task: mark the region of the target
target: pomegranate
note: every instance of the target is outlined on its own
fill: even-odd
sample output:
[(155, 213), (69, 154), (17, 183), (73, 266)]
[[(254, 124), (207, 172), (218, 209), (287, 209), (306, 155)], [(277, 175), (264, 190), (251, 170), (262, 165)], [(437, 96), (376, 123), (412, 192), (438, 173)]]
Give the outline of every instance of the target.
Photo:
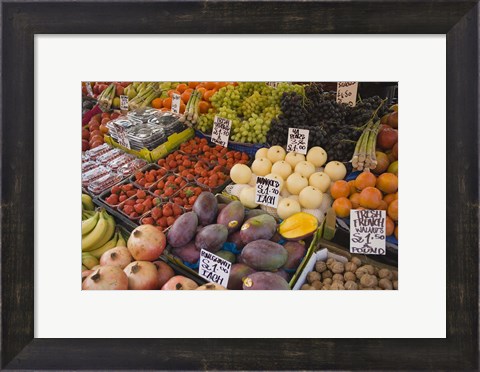
[(82, 274), (82, 282), (91, 274), (95, 271), (93, 270), (83, 270), (81, 276)]
[(163, 232), (151, 225), (140, 225), (132, 231), (127, 243), (128, 250), (135, 260), (140, 261), (152, 261), (158, 259), (164, 250), (166, 245), (166, 238)]
[(127, 265), (133, 261), (133, 259), (127, 247), (116, 247), (107, 251), (101, 256), (100, 261), (100, 265), (105, 266), (105, 265), (116, 266), (122, 269), (124, 269)]
[(128, 278), (128, 289), (133, 290), (152, 290), (159, 289), (158, 282), (157, 271), (157, 267), (153, 263), (146, 261), (136, 261), (131, 263), (124, 268), (124, 272)]
[(393, 129), (394, 128), (384, 126), (379, 132), (377, 138), (377, 145), (381, 148), (385, 150), (391, 149), (395, 144), (398, 140), (398, 135), (397, 130)]
[(96, 270), (95, 270), (83, 281), (82, 285), (82, 289), (87, 290), (128, 290), (128, 279), (126, 275), (120, 268), (113, 266), (102, 266)]
[(387, 124), (391, 126), (393, 128), (398, 128), (398, 112), (396, 111), (392, 112), (394, 113), (389, 114), (387, 120)]
[(162, 261), (155, 261), (152, 263), (156, 266), (157, 270), (158, 284), (159, 282), (159, 288), (163, 287), (164, 284), (175, 275), (175, 274), (172, 268), (166, 263)]
[(199, 287), (198, 286), (194, 281), (190, 279), (180, 275), (178, 275), (173, 277), (166, 283), (164, 285), (161, 289), (164, 290), (194, 290)]
[(392, 149), (392, 154), (395, 160), (398, 160), (398, 142), (396, 143), (395, 144)]
[(387, 170), (390, 163), (388, 156), (384, 153), (377, 150), (376, 155), (377, 164), (375, 168), (371, 170), (374, 174), (378, 175), (386, 171)]
[(216, 283), (207, 283), (195, 289), (198, 290), (226, 290), (226, 288)]

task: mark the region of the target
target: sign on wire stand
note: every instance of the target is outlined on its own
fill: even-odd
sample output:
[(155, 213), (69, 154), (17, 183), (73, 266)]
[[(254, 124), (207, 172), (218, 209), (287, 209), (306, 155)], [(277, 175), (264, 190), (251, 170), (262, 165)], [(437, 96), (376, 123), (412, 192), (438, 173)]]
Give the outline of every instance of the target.
[(352, 107), (355, 107), (358, 87), (358, 82), (337, 82), (337, 92), (336, 99), (338, 104), (343, 103), (347, 104)]
[(386, 211), (382, 210), (350, 210), (350, 253), (363, 254), (386, 255)]
[(181, 97), (179, 94), (173, 94), (172, 96), (171, 111), (178, 114), (180, 113)]
[(279, 200), (280, 188), (280, 183), (276, 180), (264, 177), (259, 176), (256, 180), (256, 188), (255, 199), (256, 203), (275, 208), (277, 208)]
[(215, 116), (213, 125), (212, 136), (211, 140), (212, 142), (224, 147), (227, 147), (228, 145), (232, 122), (231, 120)]
[(129, 149), (131, 149), (130, 143), (128, 137), (128, 135), (125, 130), (123, 126), (113, 123), (117, 136), (117, 141), (120, 145), (125, 147)]
[(127, 95), (120, 95), (120, 110), (123, 111), (128, 111), (129, 107), (129, 100)]
[(209, 282), (213, 282), (218, 284), (226, 288), (228, 284), (229, 277), (232, 264), (228, 261), (208, 251), (201, 249), (200, 255), (199, 270), (199, 275), (205, 279)]
[(87, 93), (88, 93), (87, 95), (91, 97), (95, 96), (94, 95), (91, 85), (91, 83), (90, 82), (86, 82), (85, 85), (86, 85)]
[(306, 155), (307, 153), (308, 146), (309, 130), (303, 129), (293, 128), (289, 128), (288, 133), (287, 149), (285, 150), (288, 152), (295, 152), (300, 153)]

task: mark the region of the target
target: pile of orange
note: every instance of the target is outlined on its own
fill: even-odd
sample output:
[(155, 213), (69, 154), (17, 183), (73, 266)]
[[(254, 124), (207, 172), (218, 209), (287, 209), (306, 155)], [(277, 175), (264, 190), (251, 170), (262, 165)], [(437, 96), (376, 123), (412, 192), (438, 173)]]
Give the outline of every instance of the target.
[(237, 83), (217, 82), (189, 82), (187, 83), (181, 83), (176, 86), (175, 89), (172, 89), (167, 92), (168, 97), (154, 99), (151, 104), (153, 108), (159, 109), (163, 111), (169, 111), (171, 108), (173, 94), (178, 94), (181, 96), (180, 113), (183, 113), (193, 91), (196, 90), (200, 92), (202, 96), (199, 105), (199, 113), (207, 113), (211, 106), (210, 99), (219, 89), (230, 84), (234, 85)]
[(387, 236), (394, 234), (398, 239), (398, 177), (392, 173), (383, 173), (377, 177), (371, 172), (364, 171), (354, 180), (348, 182), (344, 180), (335, 181), (330, 188), (330, 193), (334, 201), (332, 206), (337, 216), (342, 218), (349, 217), (351, 209), (363, 209), (386, 210), (387, 214), (386, 231)]

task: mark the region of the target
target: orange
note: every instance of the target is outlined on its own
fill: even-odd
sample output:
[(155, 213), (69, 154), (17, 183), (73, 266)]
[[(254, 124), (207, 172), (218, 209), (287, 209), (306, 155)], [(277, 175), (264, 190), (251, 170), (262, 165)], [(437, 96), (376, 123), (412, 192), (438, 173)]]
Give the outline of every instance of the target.
[(368, 209), (375, 209), (379, 206), (380, 206), (382, 199), (382, 194), (379, 190), (374, 187), (366, 187), (361, 191), (360, 196), (360, 206), (364, 207)]
[(217, 89), (220, 89), (228, 85), (228, 83), (226, 82), (218, 82), (217, 85)]
[(392, 173), (382, 173), (378, 178), (376, 182), (376, 187), (381, 191), (387, 194), (395, 193), (397, 191), (398, 187), (398, 177)]
[(351, 194), (349, 198), (352, 204), (352, 208), (357, 210), (360, 205), (360, 193), (356, 192), (352, 194)]
[(163, 107), (169, 109), (171, 109), (172, 99), (173, 98), (168, 97), (163, 100)]
[(374, 187), (376, 183), (376, 177), (373, 173), (365, 171), (364, 170), (355, 180), (355, 187), (360, 191), (366, 188), (367, 187)]
[(388, 206), (393, 200), (397, 199), (396, 198), (395, 194), (388, 194), (386, 195), (385, 195), (383, 199), (387, 204)]
[(342, 180), (339, 180), (334, 182), (331, 186), (330, 190), (331, 196), (335, 199), (337, 199), (341, 197), (348, 197), (350, 193), (350, 187), (346, 181)]
[(398, 199), (396, 199), (389, 204), (387, 211), (388, 216), (394, 221), (398, 221)]
[(204, 101), (200, 101), (199, 106), (199, 112), (202, 113), (207, 113), (209, 108), (210, 108), (210, 104), (208, 102)]
[(357, 193), (357, 190), (355, 186), (355, 180), (350, 180), (352, 181), (348, 181), (348, 182), (350, 189), (350, 195), (354, 195), (352, 194)]
[(186, 84), (182, 83), (177, 85), (176, 90), (181, 93), (182, 93), (189, 87)]
[(342, 218), (351, 216), (350, 215), (350, 211), (352, 208), (352, 204), (348, 198), (344, 197), (340, 197), (333, 202), (332, 207), (338, 217), (342, 217)]
[(217, 92), (214, 90), (208, 90), (204, 93), (203, 98), (204, 100), (209, 101), (210, 101), (210, 98)]
[(206, 89), (211, 90), (216, 89), (217, 87), (217, 83), (215, 82), (205, 82), (204, 84)]
[(203, 99), (203, 97), (206, 91), (206, 88), (202, 87), (201, 87), (197, 89), (196, 89), (201, 95), (201, 97), (199, 98)]
[(193, 88), (193, 89), (197, 87), (199, 84), (199, 82), (188, 82), (188, 86), (189, 88)]
[(176, 90), (170, 89), (167, 93), (169, 97), (172, 97), (174, 93), (175, 94), (180, 94), (180, 92)]
[(159, 98), (154, 98), (156, 99), (152, 100), (151, 104), (153, 108), (158, 109), (159, 109), (163, 107), (163, 99)]
[(180, 113), (184, 113), (186, 108), (186, 107), (185, 103), (181, 101), (180, 104)]
[(386, 236), (389, 236), (393, 234), (394, 233), (395, 225), (393, 221), (390, 217), (387, 216), (386, 219)]
[(394, 234), (396, 239), (398, 240), (398, 225), (397, 225), (394, 230)]
[(380, 210), (384, 210), (386, 211), (388, 207), (388, 204), (383, 200), (381, 200), (380, 203), (380, 205), (375, 209)]
[(185, 91), (181, 96), (182, 101), (186, 104), (189, 100), (191, 95), (191, 92), (189, 92)]

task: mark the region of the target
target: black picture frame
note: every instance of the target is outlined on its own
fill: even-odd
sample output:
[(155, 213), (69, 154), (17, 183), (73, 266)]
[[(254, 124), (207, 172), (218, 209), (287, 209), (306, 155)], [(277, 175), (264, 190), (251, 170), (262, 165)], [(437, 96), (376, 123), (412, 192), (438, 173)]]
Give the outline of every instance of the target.
[[(2, 39), (1, 66), (1, 237), (1, 369), (101, 369), (148, 369), (161, 370), (184, 369), (254, 370), (355, 369), (440, 369), (445, 370), (478, 369), (478, 162), (479, 12), (478, 1), (431, 0), (369, 1), (181, 1), (95, 1), (15, 1), (1, 1)], [(447, 164), (446, 232), (447, 236), (447, 337), (443, 339), (107, 339), (34, 339), (34, 144), (34, 34), (110, 34), (116, 31), (126, 34), (213, 33), (242, 34), (246, 33), (335, 34), (445, 34), (447, 46)]]

